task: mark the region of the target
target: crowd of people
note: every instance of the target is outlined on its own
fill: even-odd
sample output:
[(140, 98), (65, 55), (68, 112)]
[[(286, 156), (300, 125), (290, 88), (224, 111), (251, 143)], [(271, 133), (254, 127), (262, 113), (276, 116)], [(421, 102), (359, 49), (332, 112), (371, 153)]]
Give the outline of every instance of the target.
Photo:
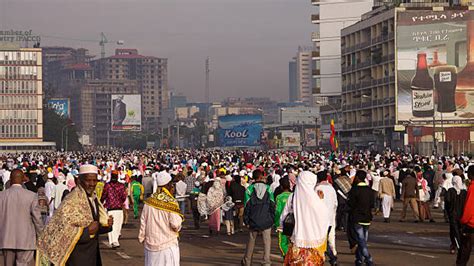
[[(264, 265), (271, 265), (272, 232), (277, 231), (278, 243), (285, 265), (323, 265), (326, 260), (332, 265), (337, 265), (336, 230), (344, 231), (355, 258), (355, 265), (373, 265), (374, 261), (368, 249), (368, 234), (373, 215), (381, 213), (385, 223), (390, 223), (395, 199), (403, 202), (400, 222), (407, 222), (406, 213), (410, 205), (414, 223), (429, 222), (448, 222), (451, 242), (450, 253), (457, 254), (456, 265), (467, 265), (470, 256), (474, 224), (474, 169), (470, 157), (462, 155), (452, 157), (422, 156), (392, 152), (376, 153), (368, 151), (351, 152), (309, 151), (228, 151), (193, 150), (128, 151), (110, 151), (22, 154), (0, 156), (0, 223), (0, 248), (3, 252), (4, 265), (26, 265), (34, 259), (41, 265), (101, 265), (98, 235), (107, 233), (110, 248), (118, 248), (123, 224), (130, 222), (129, 213), (133, 208), (133, 217), (140, 225), (138, 240), (144, 245), (145, 265), (180, 265), (179, 234), (185, 214), (191, 214), (195, 229), (199, 229), (205, 220), (211, 236), (223, 233), (231, 236), (237, 232), (248, 231), (249, 238), (241, 263), (251, 266), (257, 236), (262, 235), (264, 246)], [(445, 221), (435, 221), (431, 213), (431, 208), (442, 208)], [(223, 223), (226, 230), (220, 230)]]

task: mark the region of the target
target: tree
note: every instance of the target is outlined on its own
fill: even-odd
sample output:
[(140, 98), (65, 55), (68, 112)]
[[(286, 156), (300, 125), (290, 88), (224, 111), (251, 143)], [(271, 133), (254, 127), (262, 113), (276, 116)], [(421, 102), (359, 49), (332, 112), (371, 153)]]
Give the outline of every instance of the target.
[[(75, 151), (82, 150), (82, 145), (80, 144), (78, 135), (76, 129), (72, 124), (72, 122), (70, 119), (59, 116), (53, 109), (46, 107), (43, 110), (43, 139), (46, 141), (50, 141), (55, 142), (58, 149), (64, 149), (62, 141), (64, 139), (65, 144), (66, 132), (65, 128), (67, 124), (68, 136), (68, 151)], [(63, 134), (63, 128), (64, 130), (64, 137)]]

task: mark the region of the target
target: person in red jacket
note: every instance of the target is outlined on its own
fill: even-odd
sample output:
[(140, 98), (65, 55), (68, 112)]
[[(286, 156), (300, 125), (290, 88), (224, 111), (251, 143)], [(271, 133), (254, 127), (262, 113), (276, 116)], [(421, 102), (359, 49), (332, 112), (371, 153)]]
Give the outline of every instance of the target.
[(460, 221), (462, 226), (461, 241), (461, 246), (457, 256), (456, 265), (460, 266), (464, 266), (468, 263), (470, 255), (472, 249), (472, 245), (474, 234), (474, 165), (470, 165), (467, 172), (469, 178), (471, 182), (467, 193), (467, 197), (462, 217)]

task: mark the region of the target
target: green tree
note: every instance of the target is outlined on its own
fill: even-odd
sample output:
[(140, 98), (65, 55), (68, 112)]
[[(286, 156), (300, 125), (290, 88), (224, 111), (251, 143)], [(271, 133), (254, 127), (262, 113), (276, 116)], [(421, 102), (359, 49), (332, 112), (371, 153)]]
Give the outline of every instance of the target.
[[(69, 124), (68, 129), (68, 151), (75, 151), (82, 150), (82, 145), (80, 144), (78, 135), (75, 126), (71, 125), (73, 123), (70, 119), (62, 117), (53, 110), (47, 107), (43, 108), (43, 140), (48, 141), (55, 142), (57, 149), (64, 149), (63, 144), (61, 139), (66, 138), (66, 131), (65, 126)], [(63, 128), (64, 130), (64, 137), (63, 134)]]

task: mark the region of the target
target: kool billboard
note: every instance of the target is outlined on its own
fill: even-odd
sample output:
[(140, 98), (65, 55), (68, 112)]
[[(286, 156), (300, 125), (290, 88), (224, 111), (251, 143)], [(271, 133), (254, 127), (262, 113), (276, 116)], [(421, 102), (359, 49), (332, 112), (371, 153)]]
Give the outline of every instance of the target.
[(111, 96), (111, 119), (112, 131), (141, 131), (141, 95), (137, 94), (115, 94)]
[(218, 137), (219, 145), (223, 147), (239, 147), (258, 146), (261, 144), (262, 124), (262, 115), (228, 115), (219, 117), (218, 122)]
[(424, 10), (397, 10), (396, 23), (397, 27), (396, 48), (397, 102), (397, 118), (398, 124), (427, 124), (442, 120), (447, 124), (469, 124), (474, 122), (474, 20), (473, 11), (467, 10), (446, 10), (442, 11)]
[(70, 114), (70, 104), (69, 99), (65, 98), (54, 98), (56, 99), (51, 99), (47, 100), (47, 107), (55, 111), (58, 115), (62, 117), (69, 118)]

